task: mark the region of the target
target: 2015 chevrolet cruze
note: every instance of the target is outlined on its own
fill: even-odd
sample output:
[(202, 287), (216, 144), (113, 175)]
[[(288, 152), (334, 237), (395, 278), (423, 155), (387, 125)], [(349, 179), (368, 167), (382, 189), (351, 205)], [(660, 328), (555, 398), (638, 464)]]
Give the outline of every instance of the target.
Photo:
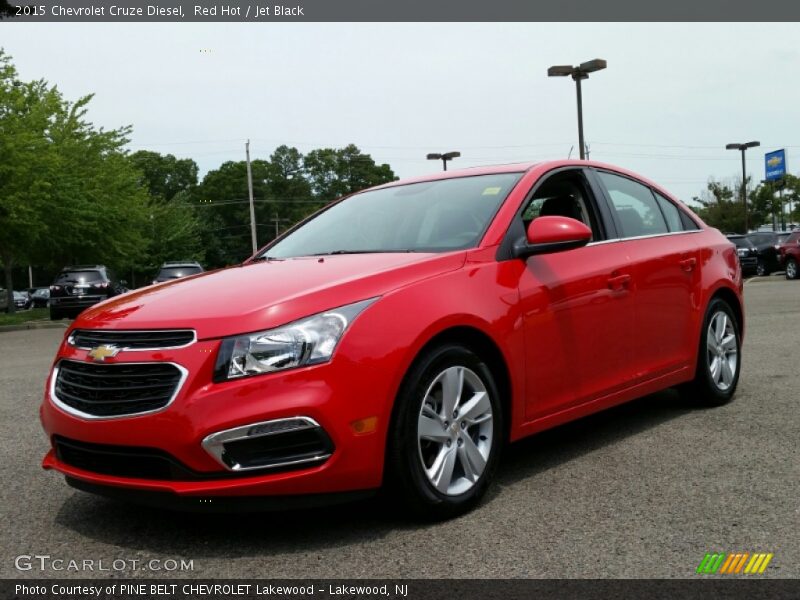
[(743, 330), (742, 284), (735, 246), (658, 186), (619, 168), (587, 161), (560, 161), (459, 171), (389, 184), (349, 196), (311, 217), (241, 265), (146, 288), (107, 301), (83, 313), (66, 333), (47, 383), (41, 418), (52, 445), (43, 466), (64, 473), (70, 484), (86, 490), (178, 506), (225, 506), (227, 501), (250, 499), (256, 507), (338, 497), (335, 493), (361, 494), (390, 483), (411, 508), (442, 518), (473, 507), (489, 485), (503, 444), (622, 402), (676, 385), (699, 403), (721, 404), (732, 398), (738, 382)]

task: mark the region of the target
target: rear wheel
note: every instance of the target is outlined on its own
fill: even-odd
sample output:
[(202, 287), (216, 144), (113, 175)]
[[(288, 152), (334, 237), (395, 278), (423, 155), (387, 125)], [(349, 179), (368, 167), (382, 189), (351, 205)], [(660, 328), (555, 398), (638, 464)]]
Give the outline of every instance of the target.
[(770, 274), (765, 261), (760, 258), (757, 263), (756, 272), (757, 276), (765, 276)]
[(715, 298), (709, 305), (705, 317), (699, 347), (695, 379), (681, 388), (683, 393), (695, 402), (710, 406), (719, 406), (725, 404), (731, 400), (738, 384), (741, 362), (741, 340), (738, 323), (729, 304), (720, 298)]
[(408, 508), (418, 515), (436, 519), (445, 519), (464, 513), (477, 505), (489, 485), (497, 465), (502, 441), (503, 419), (497, 388), (490, 369), (474, 352), (460, 345), (446, 344), (425, 353), (409, 372), (397, 400), (398, 404), (390, 439), (388, 462), (390, 483)]
[(49, 312), (50, 314), (50, 320), (59, 320), (63, 319), (64, 315), (58, 310), (54, 309), (51, 307)]
[(798, 278), (798, 264), (794, 258), (788, 258), (786, 262), (785, 271), (785, 275), (786, 279), (792, 280)]

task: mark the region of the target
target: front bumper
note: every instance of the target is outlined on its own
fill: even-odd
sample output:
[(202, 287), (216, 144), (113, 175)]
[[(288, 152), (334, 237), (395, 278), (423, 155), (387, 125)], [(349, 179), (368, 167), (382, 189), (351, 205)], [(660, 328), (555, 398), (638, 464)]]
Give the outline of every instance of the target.
[(71, 296), (65, 296), (51, 297), (49, 301), (49, 307), (60, 310), (75, 310), (80, 311), (90, 307), (106, 299), (106, 296), (98, 295), (75, 295)]
[[(69, 464), (53, 449), (44, 457), (43, 467), (61, 472), (69, 478), (93, 486), (129, 489), (194, 498), (232, 496), (265, 496), (319, 494), (374, 489), (381, 485), (385, 439), (393, 395), (388, 378), (377, 367), (350, 360), (340, 352), (331, 363), (222, 383), (212, 383), (212, 374), (220, 340), (197, 341), (188, 347), (153, 351), (122, 351), (107, 363), (144, 362), (170, 362), (183, 367), (189, 373), (174, 399), (163, 409), (146, 414), (112, 418), (83, 418), (58, 406), (50, 396), (51, 381), (41, 409), (41, 420), (54, 448), (56, 440), (62, 438), (85, 444), (150, 449), (167, 454), (196, 476), (161, 478), (130, 476), (125, 473), (99, 472), (82, 464)], [(204, 441), (221, 432), (249, 425), (300, 416), (314, 420), (331, 440), (332, 452), (321, 461), (263, 469), (257, 468), (236, 473), (232, 465), (224, 465)], [(57, 360), (89, 361), (87, 351), (71, 346), (64, 342)]]

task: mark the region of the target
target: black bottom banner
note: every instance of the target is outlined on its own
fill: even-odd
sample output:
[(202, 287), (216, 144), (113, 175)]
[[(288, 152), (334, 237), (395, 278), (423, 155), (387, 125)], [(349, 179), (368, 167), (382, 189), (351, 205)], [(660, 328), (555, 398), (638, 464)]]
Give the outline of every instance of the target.
[(456, 580), (185, 580), (147, 580), (125, 579), (90, 580), (18, 580), (4, 579), (0, 584), (0, 598), (19, 600), (133, 600), (180, 600), (323, 599), (327, 600), (364, 599), (439, 599), (443, 600), (488, 599), (511, 600), (562, 599), (614, 600), (618, 599), (669, 600), (716, 599), (800, 599), (800, 580), (756, 579), (650, 580)]

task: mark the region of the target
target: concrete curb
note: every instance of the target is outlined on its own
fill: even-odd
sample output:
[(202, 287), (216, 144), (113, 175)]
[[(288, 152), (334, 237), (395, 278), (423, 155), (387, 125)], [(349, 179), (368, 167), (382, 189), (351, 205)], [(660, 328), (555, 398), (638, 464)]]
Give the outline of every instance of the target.
[(55, 322), (43, 321), (45, 322), (35, 321), (31, 321), (31, 322), (9, 325), (0, 326), (0, 333), (37, 329), (65, 329), (68, 327), (68, 323)]

